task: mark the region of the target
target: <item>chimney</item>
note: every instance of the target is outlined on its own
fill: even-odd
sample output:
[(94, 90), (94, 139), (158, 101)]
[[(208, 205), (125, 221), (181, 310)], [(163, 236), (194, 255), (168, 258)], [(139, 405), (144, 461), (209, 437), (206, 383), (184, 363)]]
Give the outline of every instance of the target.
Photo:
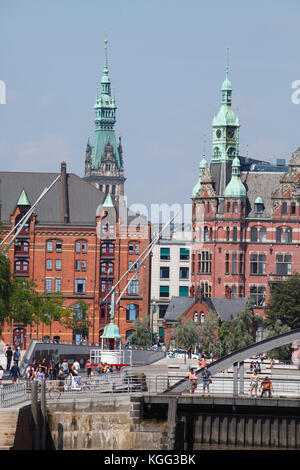
[(62, 209), (63, 219), (64, 223), (68, 223), (69, 219), (69, 214), (68, 193), (67, 177), (66, 166), (66, 162), (63, 161), (61, 164), (61, 178), (62, 198)]

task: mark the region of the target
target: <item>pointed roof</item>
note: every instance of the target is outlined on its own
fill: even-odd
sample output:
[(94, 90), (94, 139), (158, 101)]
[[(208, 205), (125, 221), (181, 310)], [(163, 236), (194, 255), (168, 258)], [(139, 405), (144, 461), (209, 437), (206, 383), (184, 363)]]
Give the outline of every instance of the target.
[(233, 160), (232, 165), (232, 176), (230, 181), (226, 187), (224, 192), (224, 196), (227, 197), (246, 197), (246, 189), (240, 178), (240, 161), (237, 155)]
[(114, 207), (114, 204), (110, 193), (108, 192), (105, 199), (104, 204), (103, 202), (103, 207)]
[(30, 202), (29, 201), (26, 193), (24, 189), (22, 190), (17, 203), (18, 206), (31, 206)]

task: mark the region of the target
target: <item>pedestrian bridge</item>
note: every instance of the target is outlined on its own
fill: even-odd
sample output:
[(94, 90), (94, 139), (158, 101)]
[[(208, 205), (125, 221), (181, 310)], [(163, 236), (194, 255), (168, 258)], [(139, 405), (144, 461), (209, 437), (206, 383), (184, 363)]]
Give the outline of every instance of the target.
[[(233, 393), (235, 397), (239, 393), (244, 394), (244, 361), (253, 356), (263, 353), (281, 346), (289, 344), (300, 339), (300, 328), (286, 333), (267, 339), (261, 341), (234, 352), (220, 359), (215, 361), (209, 365), (209, 369), (213, 375), (223, 371), (233, 366)], [(181, 393), (187, 389), (188, 376), (176, 384), (168, 389), (168, 393)], [(197, 375), (200, 376), (203, 368), (197, 371)], [(238, 379), (240, 382), (240, 388), (238, 385)]]

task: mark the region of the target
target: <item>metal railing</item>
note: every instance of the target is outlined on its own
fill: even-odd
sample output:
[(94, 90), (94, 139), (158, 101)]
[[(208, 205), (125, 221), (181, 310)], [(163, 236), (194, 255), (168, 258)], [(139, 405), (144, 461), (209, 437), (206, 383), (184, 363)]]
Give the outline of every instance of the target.
[[(45, 380), (46, 390), (46, 399), (49, 401), (61, 399), (66, 399), (87, 398), (103, 394), (107, 396), (115, 394), (132, 394), (136, 393), (151, 394), (158, 394), (166, 392), (178, 381), (178, 377), (163, 375), (159, 376), (147, 377), (143, 374), (125, 373), (127, 372), (103, 374), (98, 376), (84, 377), (82, 376), (68, 377), (64, 380), (59, 381)], [(0, 389), (0, 408), (6, 408), (27, 401), (31, 400), (31, 391), (33, 382), (23, 381), (14, 385), (6, 385)], [(300, 380), (275, 379), (273, 383), (274, 392), (271, 394), (275, 398), (300, 398)], [(223, 395), (233, 396), (234, 394), (232, 378), (226, 377), (215, 377), (210, 385), (210, 395), (214, 396)], [(249, 379), (245, 378), (244, 384), (243, 397), (248, 396), (250, 385)], [(202, 381), (199, 379), (197, 388), (194, 393), (194, 396), (201, 396), (203, 393)], [(190, 392), (190, 385), (188, 379), (183, 394)], [(260, 385), (257, 391), (257, 399), (261, 396)], [(40, 384), (43, 383), (38, 381), (38, 390), (41, 390)], [(242, 393), (239, 389), (238, 394)]]

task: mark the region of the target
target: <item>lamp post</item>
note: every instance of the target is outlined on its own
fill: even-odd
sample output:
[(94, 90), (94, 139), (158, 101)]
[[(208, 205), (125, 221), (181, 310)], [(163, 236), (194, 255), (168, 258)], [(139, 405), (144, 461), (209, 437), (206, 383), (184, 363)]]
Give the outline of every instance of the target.
[(151, 347), (153, 344), (153, 321), (154, 313), (156, 313), (156, 302), (154, 301), (153, 300), (151, 312), (151, 318), (150, 331)]

